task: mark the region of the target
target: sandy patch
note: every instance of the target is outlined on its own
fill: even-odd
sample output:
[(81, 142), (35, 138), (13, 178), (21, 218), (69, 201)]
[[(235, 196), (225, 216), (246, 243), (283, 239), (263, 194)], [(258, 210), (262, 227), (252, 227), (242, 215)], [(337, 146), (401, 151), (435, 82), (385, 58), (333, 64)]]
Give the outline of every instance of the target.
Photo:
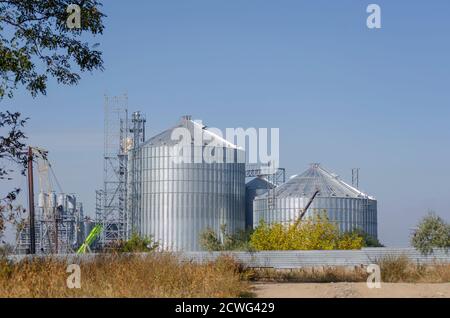
[(259, 283), (254, 285), (254, 291), (257, 297), (268, 298), (377, 298), (381, 297), (392, 298), (450, 298), (450, 283), (440, 284), (421, 284), (399, 283), (382, 283), (380, 289), (369, 289), (365, 283)]

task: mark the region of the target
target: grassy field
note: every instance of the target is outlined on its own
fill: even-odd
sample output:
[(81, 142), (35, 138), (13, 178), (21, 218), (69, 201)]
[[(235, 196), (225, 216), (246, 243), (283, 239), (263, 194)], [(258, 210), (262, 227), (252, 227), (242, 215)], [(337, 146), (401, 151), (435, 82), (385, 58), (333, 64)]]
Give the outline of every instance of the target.
[(419, 265), (413, 262), (406, 257), (402, 256), (397, 257), (387, 257), (379, 261), (381, 271), (382, 281), (392, 283), (450, 283), (450, 264)]
[[(323, 267), (321, 268), (309, 268), (290, 270), (280, 270), (268, 269), (248, 270), (247, 277), (249, 277), (254, 281), (265, 282), (288, 283), (318, 283), (361, 282), (366, 282), (368, 275), (365, 268), (361, 267), (350, 268), (340, 267)], [(387, 257), (378, 261), (380, 268), (382, 282), (389, 283), (450, 283), (450, 264), (419, 265), (414, 263), (406, 257), (400, 256), (394, 257)]]
[(214, 262), (202, 264), (196, 264), (188, 262), (181, 262), (173, 255), (166, 253), (154, 253), (144, 257), (138, 256), (115, 256), (99, 257), (94, 261), (81, 263), (81, 289), (69, 289), (65, 283), (70, 274), (66, 272), (67, 266), (66, 262), (50, 259), (37, 259), (13, 264), (2, 260), (0, 266), (0, 297), (237, 297), (248, 296), (250, 292), (250, 284), (243, 276), (243, 272), (238, 264), (228, 258), (222, 258)]
[[(250, 297), (254, 295), (254, 283), (314, 283), (365, 282), (368, 275), (363, 267), (349, 268), (329, 267), (309, 269), (287, 270), (259, 269), (246, 269), (229, 257), (222, 257), (215, 261), (202, 264), (182, 261), (170, 253), (151, 253), (145, 256), (132, 256), (114, 255), (97, 257), (93, 260), (80, 263), (81, 273), (81, 289), (68, 289), (66, 282), (68, 277), (66, 261), (47, 258), (28, 260), (15, 263), (0, 259), (0, 297), (221, 297)], [(403, 257), (380, 259), (382, 281), (388, 283), (450, 283), (450, 264), (427, 266), (417, 265)]]

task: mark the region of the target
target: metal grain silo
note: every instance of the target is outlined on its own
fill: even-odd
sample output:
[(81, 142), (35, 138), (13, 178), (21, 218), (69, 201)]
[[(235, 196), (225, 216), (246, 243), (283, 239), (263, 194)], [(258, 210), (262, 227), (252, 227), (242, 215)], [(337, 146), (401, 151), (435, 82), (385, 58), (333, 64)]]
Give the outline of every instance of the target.
[[(189, 116), (184, 116), (178, 125), (157, 135), (130, 152), (128, 174), (129, 209), (131, 216), (132, 229), (142, 235), (150, 235), (165, 249), (177, 251), (194, 251), (201, 250), (199, 239), (201, 232), (209, 228), (220, 234), (220, 226), (226, 224), (228, 231), (232, 233), (245, 227), (245, 152), (241, 149), (215, 134), (199, 123), (192, 121)], [(187, 160), (180, 163), (179, 140), (173, 136), (178, 134), (180, 128), (189, 132), (192, 137), (182, 152), (182, 157)], [(214, 154), (219, 160), (207, 160), (201, 155), (207, 152)], [(198, 137), (205, 141), (199, 143)]]
[(261, 219), (268, 223), (280, 222), (285, 223), (294, 222), (313, 194), (316, 190), (320, 191), (305, 215), (307, 216), (317, 212), (326, 211), (330, 220), (338, 225), (341, 232), (347, 232), (357, 228), (361, 229), (373, 237), (377, 237), (377, 201), (372, 197), (362, 192), (339, 179), (337, 175), (326, 170), (318, 164), (312, 164), (308, 170), (301, 174), (293, 177), (282, 185), (262, 195), (255, 198), (253, 207), (254, 215), (254, 226), (257, 226)]
[(258, 176), (246, 183), (245, 194), (245, 200), (246, 208), (245, 206), (246, 214), (246, 228), (253, 228), (253, 202), (256, 197), (264, 194), (276, 187), (273, 183), (267, 180), (266, 178)]

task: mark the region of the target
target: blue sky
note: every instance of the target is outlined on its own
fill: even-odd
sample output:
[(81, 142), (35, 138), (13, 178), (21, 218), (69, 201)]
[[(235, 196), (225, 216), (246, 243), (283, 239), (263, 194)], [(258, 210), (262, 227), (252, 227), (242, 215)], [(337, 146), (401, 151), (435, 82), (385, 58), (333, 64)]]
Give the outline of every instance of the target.
[[(360, 167), (360, 188), (378, 199), (379, 235), (384, 243), (393, 246), (407, 246), (409, 230), (430, 208), (448, 220), (450, 216), (450, 146), (450, 40), (450, 1), (385, 1), (215, 0), (152, 0), (148, 1), (105, 1), (105, 34), (95, 39), (104, 52), (105, 69), (103, 73), (85, 74), (77, 87), (62, 87), (53, 82), (49, 84), (47, 96), (33, 99), (21, 87), (13, 101), (1, 102), (31, 118), (27, 129), (31, 143), (47, 148), (64, 191), (79, 193), (88, 213), (93, 213), (95, 189), (101, 187), (102, 178), (103, 120), (103, 96), (128, 93), (130, 109), (146, 112), (149, 136), (175, 123), (182, 114), (191, 114), (213, 127), (279, 127), (281, 140), (281, 165), (288, 169), (288, 174), (301, 173), (312, 162), (319, 162), (349, 182), (352, 167)], [(366, 26), (366, 6), (371, 3), (380, 4), (382, 11), (382, 30), (369, 30)]]

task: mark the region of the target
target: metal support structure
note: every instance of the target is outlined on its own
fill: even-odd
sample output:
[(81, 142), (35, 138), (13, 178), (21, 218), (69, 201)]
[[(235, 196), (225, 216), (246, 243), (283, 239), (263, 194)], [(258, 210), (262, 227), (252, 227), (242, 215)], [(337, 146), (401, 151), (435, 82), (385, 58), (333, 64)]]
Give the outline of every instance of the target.
[(264, 177), (268, 181), (277, 186), (281, 185), (281, 184), (285, 183), (286, 179), (286, 173), (284, 168), (277, 168), (275, 169), (269, 166), (254, 165), (246, 165), (246, 178), (259, 177)]
[(270, 211), (273, 211), (276, 205), (276, 197), (275, 195), (276, 187), (286, 182), (286, 173), (285, 168), (274, 168), (270, 163), (267, 165), (251, 165), (247, 164), (246, 169), (246, 178), (262, 177), (275, 186), (268, 189), (268, 207)]
[(77, 255), (84, 254), (91, 251), (91, 247), (97, 239), (99, 236), (102, 230), (101, 226), (100, 225), (96, 225), (88, 235), (83, 243), (77, 251)]
[(298, 217), (294, 224), (295, 229), (297, 227), (298, 227), (303, 218), (316, 197), (320, 192), (317, 188), (316, 190), (313, 194), (304, 208), (300, 210), (299, 216)]
[(145, 126), (146, 120), (145, 116), (138, 111), (137, 111), (132, 114), (132, 127), (130, 131), (133, 135), (133, 149), (136, 150), (145, 140)]
[(142, 170), (139, 162), (135, 159), (135, 155), (138, 151), (139, 147), (145, 140), (145, 128), (146, 118), (139, 112), (134, 112), (132, 116), (130, 133), (133, 135), (132, 144), (129, 148), (129, 162), (130, 172), (128, 175), (128, 209), (129, 213), (127, 235), (129, 237), (140, 228), (140, 213), (138, 204), (139, 200), (139, 190)]
[(34, 191), (33, 168), (33, 151), (32, 147), (29, 147), (28, 152), (28, 164), (27, 168), (28, 170), (28, 192), (29, 214), (29, 243), (30, 241), (29, 250), (29, 254), (36, 254), (36, 246), (35, 223), (35, 218), (34, 195)]
[(103, 230), (100, 236), (100, 246), (107, 246), (115, 241), (125, 239), (126, 235), (127, 220), (126, 211), (126, 193), (127, 157), (124, 150), (129, 139), (128, 120), (128, 111), (127, 109), (128, 99), (127, 95), (112, 97), (105, 96), (104, 111), (104, 156), (103, 189), (96, 192), (96, 222), (101, 225)]
[[(16, 251), (20, 253), (39, 254), (48, 254), (71, 253), (81, 239), (82, 232), (77, 232), (77, 228), (81, 226), (83, 214), (81, 203), (76, 208), (76, 196), (73, 194), (68, 195), (64, 194), (53, 170), (50, 163), (47, 158), (47, 151), (36, 147), (30, 147), (28, 153), (28, 184), (29, 216), (27, 222), (22, 225), (18, 230), (17, 234)], [(35, 205), (34, 194), (34, 173), (37, 172), (39, 193), (37, 205)], [(55, 182), (59, 191), (59, 195), (57, 195), (53, 186)]]
[(100, 236), (100, 245), (104, 247), (118, 240), (126, 240), (129, 236), (132, 230), (132, 215), (128, 212), (130, 201), (128, 192), (129, 178), (128, 170), (129, 160), (129, 152), (137, 148), (145, 139), (145, 119), (140, 112), (134, 112), (130, 120), (128, 114), (128, 99), (127, 95), (112, 97), (105, 96), (104, 145), (104, 170), (103, 189), (96, 192), (96, 212), (97, 224), (101, 225), (103, 230)]

